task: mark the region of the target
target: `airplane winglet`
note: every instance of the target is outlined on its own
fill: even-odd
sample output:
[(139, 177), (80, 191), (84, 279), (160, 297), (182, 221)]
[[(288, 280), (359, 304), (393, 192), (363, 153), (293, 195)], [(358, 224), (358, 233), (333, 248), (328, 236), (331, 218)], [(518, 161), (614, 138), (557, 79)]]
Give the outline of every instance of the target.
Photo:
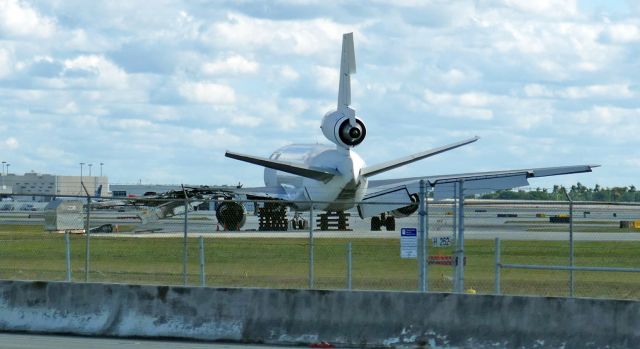
[[(353, 33), (347, 33), (343, 35), (342, 50), (340, 73), (340, 77), (337, 110), (346, 114), (351, 101), (350, 75), (356, 73), (355, 53), (354, 48)], [(355, 113), (350, 113), (350, 123), (355, 126)]]

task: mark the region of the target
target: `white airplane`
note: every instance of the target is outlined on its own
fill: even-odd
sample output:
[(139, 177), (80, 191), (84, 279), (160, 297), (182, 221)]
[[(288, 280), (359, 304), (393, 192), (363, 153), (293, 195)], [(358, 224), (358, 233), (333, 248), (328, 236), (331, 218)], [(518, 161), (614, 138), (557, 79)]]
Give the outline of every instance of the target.
[[(293, 144), (278, 149), (268, 158), (241, 154), (227, 150), (225, 156), (265, 167), (264, 174), (265, 187), (239, 188), (233, 192), (251, 199), (277, 199), (297, 212), (310, 210), (312, 201), (314, 210), (336, 211), (343, 222), (346, 218), (338, 212), (356, 207), (361, 218), (372, 217), (372, 230), (379, 230), (383, 225), (389, 230), (395, 229), (395, 218), (410, 215), (416, 211), (420, 180), (424, 180), (428, 189), (433, 191), (436, 198), (452, 197), (456, 183), (463, 179), (465, 195), (482, 193), (528, 185), (528, 178), (587, 172), (599, 165), (583, 165), (444, 175), (378, 180), (371, 180), (374, 176), (428, 157), (477, 141), (479, 137), (475, 137), (367, 167), (364, 161), (353, 149), (364, 141), (367, 133), (364, 121), (358, 117), (351, 105), (350, 75), (356, 73), (353, 33), (343, 35), (337, 110), (330, 111), (324, 115), (321, 126), (323, 134), (334, 145), (304, 144)], [(242, 206), (232, 201), (222, 201), (217, 208), (217, 218), (229, 229), (239, 228), (244, 222), (244, 211)], [(266, 209), (259, 214), (268, 221), (284, 219), (286, 225), (285, 209)], [(271, 227), (261, 225), (261, 229)]]

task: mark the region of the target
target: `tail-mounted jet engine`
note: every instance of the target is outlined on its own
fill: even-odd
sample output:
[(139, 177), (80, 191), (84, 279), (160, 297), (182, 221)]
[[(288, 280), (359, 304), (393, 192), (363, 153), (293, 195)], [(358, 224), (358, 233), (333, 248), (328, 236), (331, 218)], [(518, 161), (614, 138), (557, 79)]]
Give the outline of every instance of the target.
[(339, 146), (346, 147), (348, 148), (359, 145), (365, 138), (366, 134), (366, 128), (364, 122), (359, 118), (355, 117), (355, 125), (351, 125), (349, 116), (337, 111), (326, 113), (323, 119), (321, 128), (326, 138)]
[(218, 222), (222, 224), (225, 230), (234, 231), (238, 230), (245, 224), (246, 220), (246, 211), (243, 205), (237, 202), (225, 200), (217, 204), (216, 211), (216, 217)]

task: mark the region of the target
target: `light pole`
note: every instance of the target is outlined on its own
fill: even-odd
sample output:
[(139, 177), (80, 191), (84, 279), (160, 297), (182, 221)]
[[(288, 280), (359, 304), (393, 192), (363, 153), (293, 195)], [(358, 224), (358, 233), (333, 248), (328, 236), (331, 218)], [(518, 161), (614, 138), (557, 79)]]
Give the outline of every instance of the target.
[(104, 164), (102, 161), (100, 164), (100, 177), (102, 177), (103, 171), (102, 173), (102, 168)]
[(80, 194), (82, 194), (83, 178), (83, 170), (84, 162), (80, 162)]
[[(93, 164), (91, 163), (88, 164), (89, 170), (89, 177), (93, 176), (92, 175), (92, 168)], [(95, 180), (94, 181), (94, 185), (92, 189), (91, 189), (94, 193), (97, 186)]]
[(6, 161), (2, 161), (2, 174), (4, 174)]
[(9, 168), (10, 164), (8, 162), (6, 165), (6, 173), (8, 176), (9, 172)]

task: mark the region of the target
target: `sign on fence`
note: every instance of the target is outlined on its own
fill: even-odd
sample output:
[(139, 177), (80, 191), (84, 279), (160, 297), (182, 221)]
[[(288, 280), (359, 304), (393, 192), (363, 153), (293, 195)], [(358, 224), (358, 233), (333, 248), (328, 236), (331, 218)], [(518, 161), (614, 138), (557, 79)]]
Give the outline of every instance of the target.
[(448, 236), (444, 236), (442, 237), (436, 237), (432, 238), (432, 246), (435, 247), (447, 247), (451, 245), (451, 238)]
[(400, 254), (401, 258), (408, 259), (417, 259), (417, 228), (401, 228), (400, 249)]

